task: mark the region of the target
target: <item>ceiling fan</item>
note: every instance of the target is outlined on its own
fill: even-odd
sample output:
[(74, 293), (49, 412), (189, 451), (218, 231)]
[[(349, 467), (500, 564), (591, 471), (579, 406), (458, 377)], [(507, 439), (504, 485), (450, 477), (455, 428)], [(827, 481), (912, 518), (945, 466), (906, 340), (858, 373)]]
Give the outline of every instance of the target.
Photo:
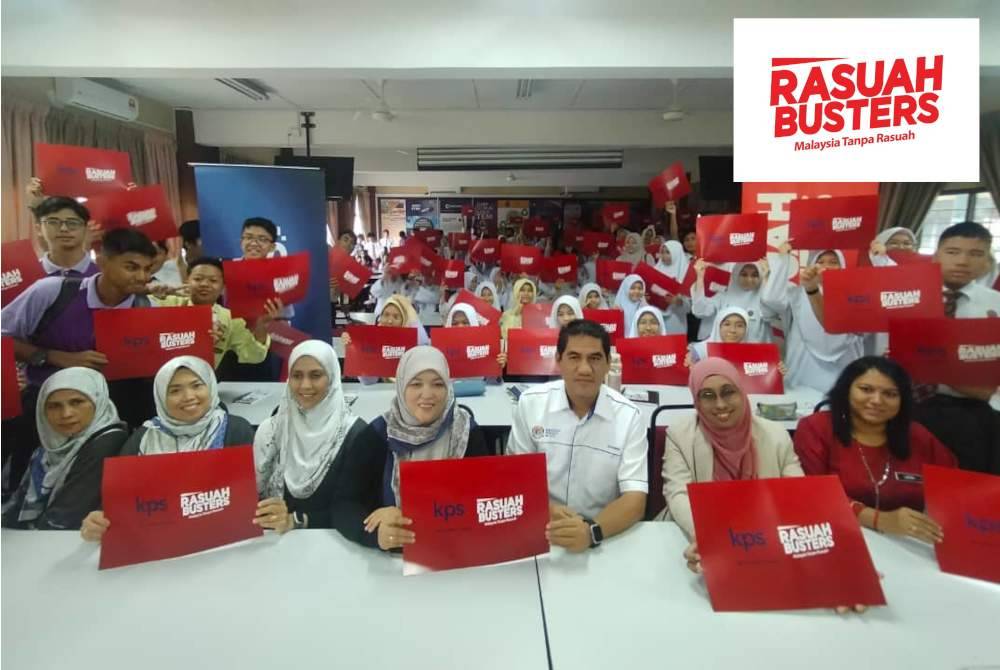
[(678, 102), (678, 79), (672, 77), (671, 81), (672, 85), (672, 101), (668, 109), (663, 112), (662, 117), (664, 121), (671, 122), (675, 122), (683, 120), (687, 114), (681, 107)]
[[(379, 80), (379, 90), (377, 93), (367, 81), (362, 80), (362, 83), (376, 99), (378, 103), (377, 107), (368, 114), (372, 120), (383, 122), (392, 122), (397, 116), (391, 109), (385, 99), (385, 80)], [(359, 110), (354, 115), (353, 119), (356, 120), (361, 117), (363, 111)]]

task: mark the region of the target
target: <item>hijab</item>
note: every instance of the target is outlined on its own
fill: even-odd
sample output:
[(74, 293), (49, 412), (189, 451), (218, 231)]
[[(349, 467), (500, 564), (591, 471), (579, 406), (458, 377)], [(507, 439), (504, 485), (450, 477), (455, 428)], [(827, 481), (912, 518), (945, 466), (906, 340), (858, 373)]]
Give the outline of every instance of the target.
[[(228, 421), (228, 414), (220, 405), (217, 382), (213, 368), (202, 359), (192, 356), (179, 356), (164, 364), (154, 377), (154, 396), (157, 415), (142, 425), (147, 429), (140, 440), (139, 455), (188, 452), (222, 448)], [(209, 388), (209, 409), (202, 417), (192, 423), (184, 422), (174, 418), (168, 414), (166, 407), (167, 389), (176, 372), (182, 368), (191, 371)]]
[(747, 330), (743, 340), (740, 342), (747, 342), (746, 336), (749, 332), (750, 322), (750, 318), (748, 312), (740, 307), (733, 306), (729, 306), (718, 311), (713, 322), (712, 331), (708, 341), (718, 343), (723, 341), (721, 337), (721, 325), (726, 318), (733, 315), (737, 315), (741, 317), (746, 325)]
[(522, 278), (515, 281), (511, 292), (508, 299), (508, 310), (517, 315), (520, 316), (522, 308), (519, 297), (521, 289), (526, 284), (530, 285), (534, 290), (534, 295), (532, 303), (538, 298), (538, 287), (533, 281), (527, 278)]
[(581, 305), (578, 299), (573, 296), (563, 296), (556, 299), (553, 304), (548, 320), (549, 327), (559, 329), (558, 314), (559, 307), (562, 305), (567, 305), (571, 307), (574, 313), (574, 319), (584, 319)]
[[(793, 303), (793, 319), (802, 336), (803, 343), (812, 355), (824, 362), (835, 363), (841, 358), (854, 341), (856, 336), (849, 334), (834, 334), (828, 333), (817, 319), (809, 302), (800, 286), (801, 298)], [(840, 250), (815, 250), (808, 253), (807, 267), (811, 267), (821, 255), (831, 252), (835, 253), (840, 261), (841, 267), (847, 267), (844, 255)], [(824, 290), (820, 284), (820, 291)]]
[[(642, 261), (646, 253), (643, 243), (642, 237), (637, 233), (632, 232), (627, 234), (622, 252), (616, 260), (629, 262), (634, 264)], [(633, 242), (639, 249), (634, 252), (628, 252), (627, 249), (629, 242)]]
[[(737, 263), (732, 266), (729, 282), (723, 299), (725, 305), (742, 308), (749, 314), (755, 313), (757, 317), (761, 315), (760, 291), (764, 284), (764, 273), (763, 268), (759, 262), (748, 262), (744, 263)], [(762, 281), (756, 290), (751, 291), (743, 288), (739, 281), (739, 276), (745, 266), (755, 266)]]
[(884, 230), (877, 235), (875, 239), (877, 241), (884, 245), (887, 245), (889, 240), (898, 233), (905, 233), (911, 240), (916, 250), (918, 242), (914, 233), (912, 230), (902, 227), (892, 227)]
[(376, 317), (375, 324), (378, 325), (378, 320), (387, 305), (392, 304), (398, 308), (403, 318), (403, 323), (402, 327), (409, 327), (417, 329), (418, 333), (418, 343), (429, 343), (429, 338), (420, 320), (416, 310), (409, 299), (403, 295), (395, 294), (377, 304), (375, 310)]
[(302, 409), (294, 397), (289, 380), (276, 413), (259, 428), (263, 435), (270, 431), (268, 439), (255, 442), (255, 460), (258, 470), (258, 486), (270, 496), (282, 496), (285, 487), (295, 497), (301, 499), (310, 497), (322, 482), (341, 449), (348, 433), (358, 419), (347, 405), (342, 384), (339, 363), (331, 344), (318, 340), (306, 340), (293, 348), (288, 361), (289, 375), (299, 359), (309, 356), (316, 360), (327, 374), (329, 383), (326, 394), (316, 405), (309, 409)]
[(671, 261), (669, 264), (665, 263), (659, 258), (659, 253), (656, 267), (657, 270), (679, 282), (683, 282), (687, 274), (690, 261), (681, 243), (675, 240), (666, 240), (661, 245), (660, 252), (665, 248), (670, 251)]
[(626, 337), (633, 338), (639, 336), (638, 331), (639, 320), (643, 314), (652, 314), (658, 322), (659, 328), (659, 335), (666, 335), (666, 329), (662, 311), (654, 306), (644, 305), (636, 310), (635, 314), (629, 325)]
[[(396, 376), (396, 393), (391, 402), (389, 410), (383, 415), (387, 430), (387, 442), (393, 458), (387, 459), (384, 477), (384, 498), (388, 499), (390, 492), (397, 506), (401, 506), (399, 483), (399, 464), (403, 461), (437, 460), (464, 457), (471, 427), (471, 419), (468, 413), (457, 405), (451, 384), (449, 366), (444, 356), (438, 349), (428, 346), (419, 346), (409, 350), (400, 358)], [(426, 371), (433, 371), (441, 377), (448, 389), (443, 413), (430, 425), (422, 425), (410, 412), (405, 403), (405, 389), (414, 378)]]
[[(646, 284), (642, 278), (637, 274), (628, 274), (620, 285), (616, 294), (615, 305), (622, 308), (624, 315), (624, 324), (631, 324), (639, 307), (645, 304), (645, 296)], [(643, 297), (636, 302), (632, 301), (629, 296), (631, 286), (636, 282), (641, 283), (643, 290)]]
[(448, 313), (447, 318), (445, 323), (445, 327), (453, 327), (453, 318), (456, 312), (461, 312), (466, 315), (470, 326), (476, 326), (480, 325), (480, 319), (478, 314), (472, 306), (466, 303), (456, 303)]
[(500, 294), (495, 284), (491, 281), (486, 281), (479, 284), (474, 294), (478, 297), (485, 300), (483, 297), (482, 292), (484, 288), (489, 288), (491, 291), (493, 296), (491, 304), (495, 309), (502, 309), (502, 304), (500, 300)]
[(599, 285), (595, 283), (585, 283), (578, 294), (579, 303), (583, 309), (587, 303), (588, 296), (592, 292), (596, 292), (600, 298), (599, 309), (607, 309), (608, 306), (603, 294)]
[[(719, 358), (706, 358), (690, 368), (689, 388), (694, 399), (698, 415), (698, 427), (711, 446), (714, 456), (713, 481), (757, 479), (757, 452), (753, 441), (751, 428), (752, 418), (749, 399), (743, 387), (740, 374), (730, 362)], [(744, 407), (743, 417), (737, 425), (729, 428), (716, 428), (709, 423), (697, 397), (707, 378), (714, 375), (722, 376), (739, 389)]]

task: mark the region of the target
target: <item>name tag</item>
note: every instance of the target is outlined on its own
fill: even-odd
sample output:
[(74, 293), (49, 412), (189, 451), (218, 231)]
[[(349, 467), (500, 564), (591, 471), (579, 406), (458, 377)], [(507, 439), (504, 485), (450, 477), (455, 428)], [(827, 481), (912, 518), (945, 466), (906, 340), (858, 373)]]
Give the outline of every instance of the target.
[(909, 473), (897, 471), (895, 475), (896, 480), (899, 481), (909, 483), (923, 483), (923, 478), (921, 474), (913, 473)]

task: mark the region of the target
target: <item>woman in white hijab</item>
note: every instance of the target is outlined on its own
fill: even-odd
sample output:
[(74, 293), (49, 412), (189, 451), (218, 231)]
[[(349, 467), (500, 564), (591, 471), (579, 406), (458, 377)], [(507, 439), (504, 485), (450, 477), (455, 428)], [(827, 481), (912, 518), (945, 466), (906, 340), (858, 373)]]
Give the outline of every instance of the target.
[(107, 383), (100, 373), (89, 368), (73, 367), (60, 370), (45, 380), (39, 392), (35, 415), (40, 445), (31, 456), (30, 465), (17, 489), (5, 507), (3, 518), (3, 527), (27, 529), (79, 529), (86, 514), (101, 506), (101, 484), (104, 458), (118, 455), (128, 436), (127, 426), (119, 418), (117, 410), (110, 399)]
[(281, 532), (295, 528), (334, 528), (350, 539), (360, 541), (362, 527), (360, 515), (336, 513), (335, 501), (362, 483), (345, 478), (346, 464), (366, 457), (365, 452), (378, 440), (370, 426), (352, 413), (345, 399), (338, 360), (330, 344), (317, 340), (308, 340), (297, 345), (290, 354), (288, 382), (276, 413), (261, 424), (254, 440), (254, 455), (259, 496), (266, 502), (270, 500), (268, 514), (275, 516), (272, 527)]
[(581, 306), (578, 299), (573, 296), (562, 296), (554, 302), (549, 316), (547, 319), (547, 323), (550, 328), (560, 329), (572, 320), (584, 318)]
[[(375, 325), (382, 327), (409, 327), (417, 330), (417, 344), (430, 344), (430, 339), (416, 311), (409, 300), (403, 295), (393, 295), (388, 298), (377, 303), (375, 309), (376, 321)], [(366, 386), (380, 382), (380, 377), (361, 376), (358, 380)], [(352, 340), (348, 333), (344, 332), (341, 336), (342, 343), (345, 348), (350, 346)]]
[(655, 336), (667, 334), (662, 312), (656, 307), (649, 305), (641, 307), (637, 310), (633, 319), (629, 326), (627, 333), (628, 338)]
[(624, 323), (629, 324), (632, 322), (638, 309), (646, 303), (645, 295), (646, 291), (646, 284), (638, 274), (629, 274), (624, 279), (620, 285), (616, 295), (614, 307), (624, 310)]
[(585, 283), (581, 289), (578, 296), (578, 300), (583, 309), (608, 309), (607, 302), (599, 285), (595, 283)]
[(495, 284), (489, 281), (479, 283), (474, 295), (476, 295), (499, 310), (503, 310), (503, 303), (500, 302), (500, 293)]
[[(675, 240), (666, 240), (661, 244), (655, 269), (673, 279), (679, 283), (683, 283), (688, 271), (689, 259), (685, 253), (682, 244)], [(691, 309), (691, 301), (688, 297), (681, 295), (676, 295), (666, 310), (664, 310), (664, 322), (667, 334), (686, 334), (688, 329), (687, 316)]]
[[(448, 314), (445, 321), (445, 327), (474, 327), (483, 325), (484, 320), (472, 306), (466, 303), (456, 303)], [(502, 351), (497, 356), (497, 361), (500, 367), (505, 368), (507, 361), (507, 353)], [(484, 379), (488, 383), (495, 384), (502, 383), (502, 377)]]
[(637, 233), (627, 233), (622, 253), (618, 256), (617, 260), (632, 263), (634, 265), (643, 261), (645, 254), (641, 236)]
[(407, 351), (399, 361), (396, 377), (396, 394), (391, 403), (389, 410), (372, 422), (372, 427), (380, 439), (368, 445), (366, 462), (358, 462), (354, 471), (344, 476), (356, 482), (364, 482), (365, 491), (359, 491), (353, 500), (342, 502), (363, 515), (364, 533), (357, 541), (364, 545), (388, 550), (401, 548), (416, 541), (414, 533), (407, 528), (412, 522), (401, 513), (399, 465), (404, 461), (423, 461), (489, 455), (481, 432), (467, 411), (457, 405), (452, 388), (447, 360), (440, 351), (431, 347), (419, 346)]
[[(710, 337), (705, 341), (690, 343), (685, 365), (690, 367), (696, 363), (709, 357), (708, 350), (708, 343), (754, 343), (749, 325), (751, 318), (747, 311), (739, 307), (731, 306), (721, 309), (715, 316)], [(779, 361), (777, 367), (781, 375), (787, 375), (787, 369), (783, 362)]]
[(880, 232), (872, 242), (870, 247), (869, 258), (873, 267), (882, 267), (895, 266), (896, 262), (886, 254), (890, 251), (916, 251), (918, 244), (917, 239), (913, 231), (902, 227), (891, 227)]
[(708, 323), (707, 319), (714, 316), (724, 309), (739, 308), (745, 311), (748, 317), (746, 342), (772, 342), (771, 322), (776, 316), (773, 311), (764, 306), (761, 299), (762, 288), (769, 274), (769, 266), (766, 259), (752, 263), (737, 263), (732, 266), (728, 287), (723, 291), (718, 291), (710, 298), (705, 296), (705, 272), (708, 265), (701, 259), (695, 261), (696, 280), (691, 289), (692, 303), (692, 314)]

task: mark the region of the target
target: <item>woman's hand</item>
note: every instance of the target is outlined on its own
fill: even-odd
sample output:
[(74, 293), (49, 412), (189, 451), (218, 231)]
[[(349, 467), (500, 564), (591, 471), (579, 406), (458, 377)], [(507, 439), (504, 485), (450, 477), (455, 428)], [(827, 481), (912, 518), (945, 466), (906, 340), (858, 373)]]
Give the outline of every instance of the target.
[(283, 534), (294, 527), (294, 521), (292, 516), (288, 511), (286, 502), (281, 498), (269, 498), (259, 502), (256, 511), (256, 516), (253, 520), (254, 524), (259, 526), (264, 529), (274, 530)]
[(876, 239), (871, 242), (870, 247), (870, 254), (873, 256), (877, 256), (886, 255), (887, 251), (886, 245)]
[(667, 201), (664, 206), (665, 211), (671, 216), (675, 216), (677, 211), (677, 206), (675, 201)]
[(27, 198), (27, 205), (30, 207), (36, 207), (45, 197), (41, 180), (36, 177), (31, 177), (26, 188)]
[(778, 370), (780, 374), (784, 377), (788, 374), (788, 369), (784, 362), (783, 361), (779, 361), (778, 366)]
[(386, 550), (396, 549), (415, 542), (415, 533), (405, 527), (412, 524), (412, 520), (403, 516), (402, 511), (397, 507), (392, 506), (377, 509), (364, 520), (366, 532), (378, 532), (378, 544), (381, 549)]
[(685, 358), (683, 363), (685, 367), (689, 368), (693, 366), (694, 362), (693, 357), (690, 351), (685, 353)]
[(817, 265), (814, 265), (800, 270), (800, 285), (807, 291), (812, 291), (816, 290), (820, 287), (823, 268)]
[(694, 266), (696, 273), (697, 277), (703, 277), (707, 268), (707, 263), (702, 259), (698, 259), (694, 261)]
[(848, 614), (853, 612), (856, 613), (864, 613), (869, 608), (865, 605), (859, 605), (847, 606), (839, 606), (835, 608), (836, 613), (840, 615)]
[(500, 367), (505, 368), (508, 360), (506, 352), (502, 352), (497, 355), (497, 362)]
[(110, 522), (104, 515), (102, 510), (96, 510), (87, 514), (81, 525), (81, 536), (85, 541), (92, 542), (101, 542), (104, 534), (110, 526)]
[(701, 564), (700, 554), (698, 553), (697, 542), (693, 541), (686, 548), (683, 553), (688, 569), (694, 573), (699, 575), (703, 574), (703, 570)]
[(341, 342), (345, 348), (349, 346), (352, 341), (350, 336), (346, 331), (341, 334)]
[(791, 245), (789, 241), (782, 243), (778, 248), (778, 253), (782, 255), (789, 255), (793, 251), (793, 247)]
[(677, 308), (683, 306), (684, 302), (683, 296), (679, 294), (672, 296), (670, 307)]
[(764, 283), (768, 277), (770, 273), (770, 267), (769, 262), (766, 257), (759, 260), (758, 263), (761, 273), (761, 282)]
[(939, 524), (925, 514), (906, 507), (902, 507), (889, 512), (880, 512), (876, 529), (889, 534), (912, 537), (930, 544), (943, 542), (943, 531)]

